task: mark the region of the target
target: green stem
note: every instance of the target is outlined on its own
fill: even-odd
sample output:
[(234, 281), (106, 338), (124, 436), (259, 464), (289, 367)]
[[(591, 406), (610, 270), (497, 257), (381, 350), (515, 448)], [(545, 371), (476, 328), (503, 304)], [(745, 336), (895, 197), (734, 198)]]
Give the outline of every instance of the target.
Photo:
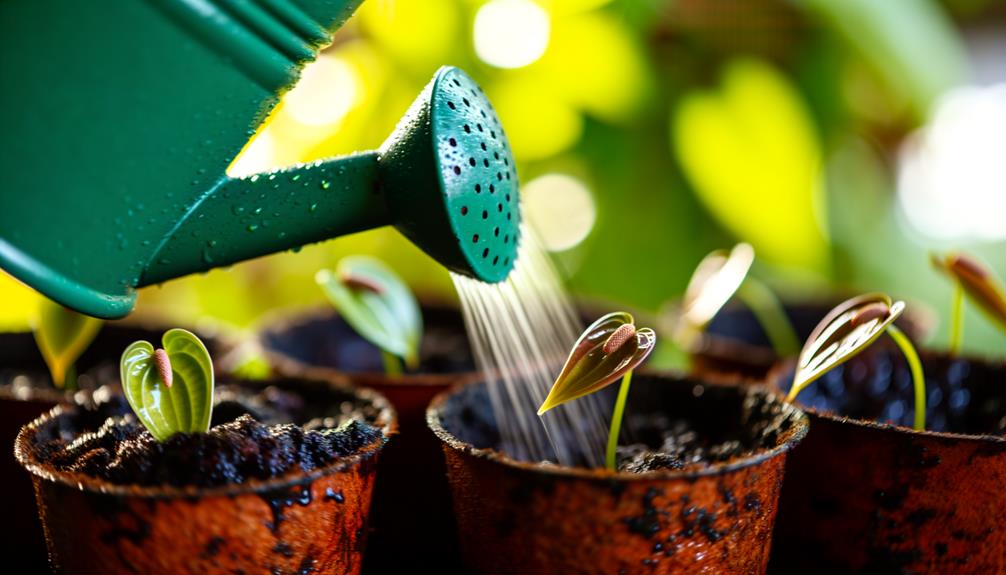
[(789, 357), (797, 354), (800, 348), (800, 344), (794, 329), (787, 316), (781, 303), (769, 287), (749, 275), (738, 290), (737, 295), (751, 311), (765, 332), (776, 354), (781, 357)]
[(926, 404), (926, 395), (924, 374), (921, 361), (914, 347), (906, 335), (892, 323), (887, 327), (887, 332), (903, 353), (909, 365), (913, 380), (915, 400), (914, 430), (925, 430)]
[(71, 364), (66, 371), (62, 389), (69, 391), (76, 391), (78, 387), (77, 376), (77, 372), (75, 364)]
[(393, 377), (402, 375), (403, 370), (401, 360), (399, 357), (386, 351), (382, 350), (381, 352), (385, 374)]
[(632, 375), (632, 370), (626, 372), (622, 379), (613, 412), (609, 432), (606, 454), (606, 466), (609, 470), (616, 471), (616, 453), (619, 435), (624, 411), (630, 387)]
[(956, 281), (955, 285), (951, 309), (951, 317), (949, 351), (951, 356), (957, 356), (960, 350), (962, 339), (964, 318), (963, 313), (964, 290), (960, 281)]

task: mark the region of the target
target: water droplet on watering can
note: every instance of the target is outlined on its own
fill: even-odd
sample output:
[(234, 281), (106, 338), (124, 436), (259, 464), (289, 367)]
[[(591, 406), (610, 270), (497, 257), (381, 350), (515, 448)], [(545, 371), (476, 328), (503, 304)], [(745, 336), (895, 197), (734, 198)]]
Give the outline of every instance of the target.
[(142, 245), (147, 246), (151, 245), (151, 240), (143, 240), (142, 243)]
[(218, 243), (217, 240), (214, 240), (212, 239), (207, 241), (207, 246), (213, 248), (211, 247), (215, 247)]
[(263, 209), (262, 207), (258, 207), (256, 208), (255, 208), (253, 213), (257, 215), (262, 213)]
[(281, 239), (285, 238), (287, 234), (286, 232), (281, 232), (278, 234), (278, 238)]
[(253, 174), (249, 179), (250, 182), (253, 183), (257, 182), (259, 178), (259, 174)]
[(328, 190), (331, 186), (331, 182), (326, 180), (324, 180), (320, 182), (320, 187), (325, 190)]
[(236, 215), (241, 215), (245, 210), (246, 209), (242, 206), (238, 205), (234, 205), (232, 208), (232, 212)]
[(260, 227), (256, 224), (251, 224), (246, 227), (248, 232), (254, 232)]
[(204, 248), (202, 256), (204, 263), (209, 264), (213, 264), (213, 258), (209, 248)]
[(317, 205), (316, 203), (312, 203), (309, 208), (309, 212), (315, 212), (317, 209)]
[(300, 174), (295, 174), (291, 177), (290, 181), (293, 182), (295, 182), (299, 180), (300, 178)]

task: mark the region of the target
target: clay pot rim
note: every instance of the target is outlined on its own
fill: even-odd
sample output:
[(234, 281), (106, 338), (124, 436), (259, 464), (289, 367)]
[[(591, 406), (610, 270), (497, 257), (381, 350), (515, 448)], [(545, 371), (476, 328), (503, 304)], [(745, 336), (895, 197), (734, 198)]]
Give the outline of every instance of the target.
[[(806, 437), (809, 426), (809, 418), (798, 406), (783, 403), (784, 409), (792, 409), (795, 416), (795, 424), (773, 448), (758, 451), (753, 455), (740, 458), (734, 461), (713, 463), (697, 469), (673, 470), (658, 470), (641, 473), (610, 471), (604, 468), (567, 467), (554, 464), (536, 463), (516, 460), (493, 448), (478, 448), (460, 439), (443, 427), (440, 416), (443, 404), (452, 396), (468, 385), (485, 384), (480, 380), (471, 380), (453, 386), (433, 399), (426, 411), (427, 425), (443, 444), (461, 453), (521, 471), (544, 474), (556, 478), (608, 482), (613, 481), (693, 480), (703, 477), (721, 475), (754, 466), (784, 454), (798, 445)], [(769, 391), (746, 384), (740, 379), (716, 376), (704, 377), (691, 383), (707, 386), (731, 388), (740, 392), (772, 395)], [(674, 371), (657, 371), (643, 370), (639, 375), (668, 379), (678, 383), (693, 380), (688, 375)]]
[[(924, 438), (943, 441), (1006, 444), (1006, 436), (990, 434), (971, 434), (925, 430), (917, 430), (904, 426), (864, 419), (848, 417), (822, 411), (803, 405), (798, 399), (791, 403), (797, 406), (813, 420), (819, 419), (842, 425), (847, 425), (879, 432), (889, 432), (909, 437)], [(774, 393), (785, 399), (785, 395), (779, 388), (777, 384), (784, 374), (793, 369), (796, 362), (796, 358), (789, 358), (777, 362), (768, 373), (764, 386)], [(956, 355), (956, 359), (1003, 365), (1006, 370), (1006, 360), (990, 360), (970, 355)], [(919, 353), (924, 362), (927, 357), (951, 357), (948, 353), (920, 348)]]
[[(20, 430), (14, 445), (14, 454), (21, 466), (36, 477), (74, 489), (98, 494), (159, 500), (188, 498), (229, 497), (288, 489), (295, 486), (313, 482), (322, 477), (345, 471), (358, 466), (380, 452), (392, 436), (397, 433), (397, 415), (390, 403), (384, 396), (372, 389), (356, 387), (334, 382), (314, 382), (370, 402), (379, 410), (373, 425), (381, 430), (381, 436), (350, 455), (341, 457), (327, 465), (308, 472), (293, 470), (281, 476), (264, 480), (254, 479), (241, 483), (211, 487), (119, 484), (78, 472), (60, 471), (37, 460), (31, 446), (40, 427), (50, 423), (53, 419), (80, 407), (72, 404), (58, 405)], [(265, 385), (275, 380), (233, 380), (258, 385)]]
[[(316, 305), (268, 314), (256, 330), (254, 341), (278, 374), (291, 377), (301, 377), (348, 384), (359, 383), (366, 385), (378, 384), (409, 387), (446, 387), (478, 375), (478, 370), (451, 372), (403, 373), (402, 375), (392, 376), (379, 371), (346, 371), (333, 367), (311, 365), (272, 348), (266, 341), (267, 335), (292, 329), (305, 322), (325, 316), (338, 317), (339, 313), (330, 306)], [(420, 300), (420, 308), (451, 308), (448, 304), (435, 300)]]

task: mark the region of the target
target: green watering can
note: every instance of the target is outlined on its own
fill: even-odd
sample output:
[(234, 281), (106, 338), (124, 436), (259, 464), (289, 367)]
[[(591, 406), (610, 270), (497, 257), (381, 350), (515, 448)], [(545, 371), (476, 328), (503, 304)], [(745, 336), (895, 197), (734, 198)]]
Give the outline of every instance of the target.
[(0, 4), (0, 130), (0, 267), (61, 304), (96, 317), (124, 317), (135, 303), (135, 288), (362, 230), (391, 224), (447, 268), (491, 283), (506, 278), (514, 264), (520, 239), (518, 184), (511, 151), (496, 114), (479, 87), (458, 68), (442, 67), (380, 149), (237, 179), (224, 172), (307, 61), (311, 61), (362, 0), (3, 0)]

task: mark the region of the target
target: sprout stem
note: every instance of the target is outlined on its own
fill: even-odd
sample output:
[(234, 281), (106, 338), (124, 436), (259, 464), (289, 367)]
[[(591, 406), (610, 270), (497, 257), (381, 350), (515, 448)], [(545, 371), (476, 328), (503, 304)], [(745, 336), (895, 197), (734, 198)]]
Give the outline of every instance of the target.
[(910, 368), (914, 385), (915, 407), (914, 422), (913, 426), (915, 430), (924, 430), (926, 414), (926, 397), (924, 373), (921, 361), (914, 347), (906, 335), (892, 323), (887, 327), (887, 332), (903, 353)]
[(963, 330), (963, 323), (964, 319), (963, 314), (964, 289), (960, 281), (956, 281), (952, 300), (949, 349), (950, 355), (954, 356), (958, 355), (961, 346)]
[(609, 470), (616, 471), (616, 453), (619, 435), (624, 411), (631, 383), (632, 374), (632, 370), (628, 370), (622, 378), (614, 408), (610, 425), (606, 453), (606, 466)]
[(780, 301), (766, 285), (749, 275), (738, 290), (737, 295), (751, 311), (763, 329), (777, 355), (781, 357), (789, 357), (797, 354), (800, 348), (800, 344), (794, 329), (786, 314)]
[(61, 385), (56, 386), (68, 391), (78, 391), (78, 381), (76, 364), (71, 364), (67, 369), (64, 376), (64, 380)]
[(401, 359), (397, 356), (381, 349), (381, 353), (385, 374), (385, 375), (394, 377), (402, 375), (403, 372)]

